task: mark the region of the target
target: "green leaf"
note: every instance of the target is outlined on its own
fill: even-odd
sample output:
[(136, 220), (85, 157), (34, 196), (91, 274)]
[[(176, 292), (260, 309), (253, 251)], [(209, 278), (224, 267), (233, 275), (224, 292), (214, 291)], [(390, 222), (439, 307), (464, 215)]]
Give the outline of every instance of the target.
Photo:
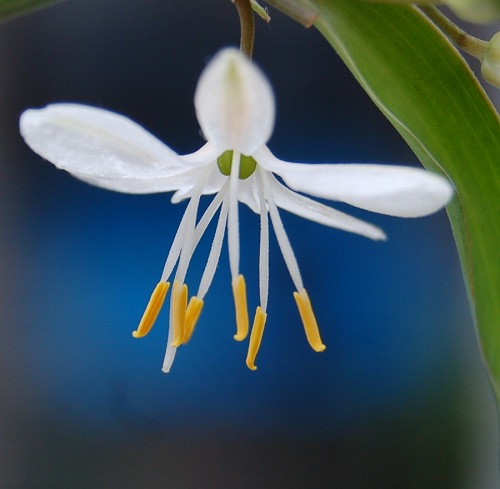
[(456, 187), (456, 196), (447, 209), (458, 249), (484, 357), (490, 371), (497, 398), (500, 398), (500, 126), (498, 115), (470, 70), (456, 50), (416, 7), (349, 0), (310, 0), (319, 15), (314, 24), (343, 59), (368, 94), (406, 140), (426, 168), (446, 174)]
[(0, 0), (0, 21), (4, 20), (9, 17), (23, 14), (34, 9), (40, 8), (51, 4), (61, 0)]

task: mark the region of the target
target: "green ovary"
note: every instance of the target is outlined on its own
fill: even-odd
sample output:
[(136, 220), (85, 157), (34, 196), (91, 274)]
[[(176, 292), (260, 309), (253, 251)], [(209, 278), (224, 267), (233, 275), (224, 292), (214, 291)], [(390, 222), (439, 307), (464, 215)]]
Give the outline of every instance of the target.
[[(256, 168), (257, 163), (251, 156), (247, 156), (242, 154), (240, 157), (239, 178), (243, 180), (251, 176), (254, 172)], [(228, 150), (223, 153), (217, 160), (217, 162), (219, 169), (223, 175), (228, 176), (230, 175), (231, 171), (233, 155), (233, 150)]]

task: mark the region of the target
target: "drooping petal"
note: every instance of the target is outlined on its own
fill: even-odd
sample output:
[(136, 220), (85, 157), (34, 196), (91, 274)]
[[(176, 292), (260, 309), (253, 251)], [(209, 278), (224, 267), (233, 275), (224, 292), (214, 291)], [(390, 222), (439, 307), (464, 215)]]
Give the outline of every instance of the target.
[(281, 184), (271, 174), (269, 180), (274, 201), (276, 205), (292, 213), (320, 224), (350, 232), (361, 235), (374, 240), (385, 240), (386, 236), (380, 228), (317, 202), (290, 190)]
[(384, 214), (400, 217), (419, 217), (434, 213), (448, 203), (453, 194), (453, 188), (444, 177), (419, 168), (372, 164), (305, 164), (284, 162), (274, 157), (267, 147), (263, 147), (254, 156), (263, 167), (282, 177), (286, 184), (295, 190), (307, 193), (314, 196), (344, 202), (357, 207)]
[(195, 152), (178, 156), (184, 164), (190, 166), (197, 166), (204, 165), (210, 162), (216, 162), (221, 153), (212, 143), (208, 142)]
[[(174, 199), (175, 196), (190, 193), (196, 184), (200, 174), (200, 168), (189, 168), (176, 174), (172, 174), (165, 177), (145, 179), (132, 178), (114, 179), (99, 179), (91, 178), (72, 172), (73, 176), (92, 185), (109, 190), (125, 193), (134, 194), (145, 194), (175, 191), (176, 192), (172, 198), (172, 203), (177, 203), (183, 199), (181, 198)], [(213, 191), (205, 193), (214, 193), (219, 189), (210, 189)]]
[(57, 166), (90, 183), (109, 189), (133, 193), (144, 193), (171, 190), (172, 185), (166, 185), (170, 176), (183, 173), (187, 168), (178, 155), (141, 127), (124, 116), (98, 108), (76, 104), (53, 104), (41, 109), (31, 109), (24, 112), (20, 120), (20, 130), (27, 144), (37, 153)]
[(273, 130), (275, 114), (274, 98), (271, 87), (265, 76), (255, 65), (236, 49), (230, 48), (219, 52), (207, 66), (200, 78), (195, 95), (195, 105), (197, 117), (206, 139), (223, 151), (230, 149), (249, 156), (258, 148), (267, 142)]

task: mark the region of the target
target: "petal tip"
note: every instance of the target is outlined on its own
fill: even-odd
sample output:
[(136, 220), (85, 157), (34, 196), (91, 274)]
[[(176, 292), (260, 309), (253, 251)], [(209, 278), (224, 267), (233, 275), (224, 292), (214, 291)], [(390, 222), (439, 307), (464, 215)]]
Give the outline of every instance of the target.
[(226, 48), (216, 54), (200, 76), (195, 95), (195, 109), (201, 128), (207, 139), (222, 150), (231, 149), (249, 155), (265, 144), (270, 137), (274, 126), (275, 112), (274, 96), (270, 84), (261, 70), (244, 55), (234, 48)]

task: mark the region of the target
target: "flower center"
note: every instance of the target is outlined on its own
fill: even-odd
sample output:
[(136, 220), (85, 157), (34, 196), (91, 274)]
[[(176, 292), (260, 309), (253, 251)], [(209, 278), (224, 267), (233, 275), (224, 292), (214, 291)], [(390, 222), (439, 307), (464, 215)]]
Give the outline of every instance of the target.
[[(247, 156), (242, 154), (240, 158), (239, 179), (245, 180), (252, 175), (255, 171), (257, 163), (251, 156)], [(217, 162), (220, 171), (223, 175), (228, 176), (231, 174), (232, 161), (233, 157), (233, 150), (228, 150), (218, 157)]]

